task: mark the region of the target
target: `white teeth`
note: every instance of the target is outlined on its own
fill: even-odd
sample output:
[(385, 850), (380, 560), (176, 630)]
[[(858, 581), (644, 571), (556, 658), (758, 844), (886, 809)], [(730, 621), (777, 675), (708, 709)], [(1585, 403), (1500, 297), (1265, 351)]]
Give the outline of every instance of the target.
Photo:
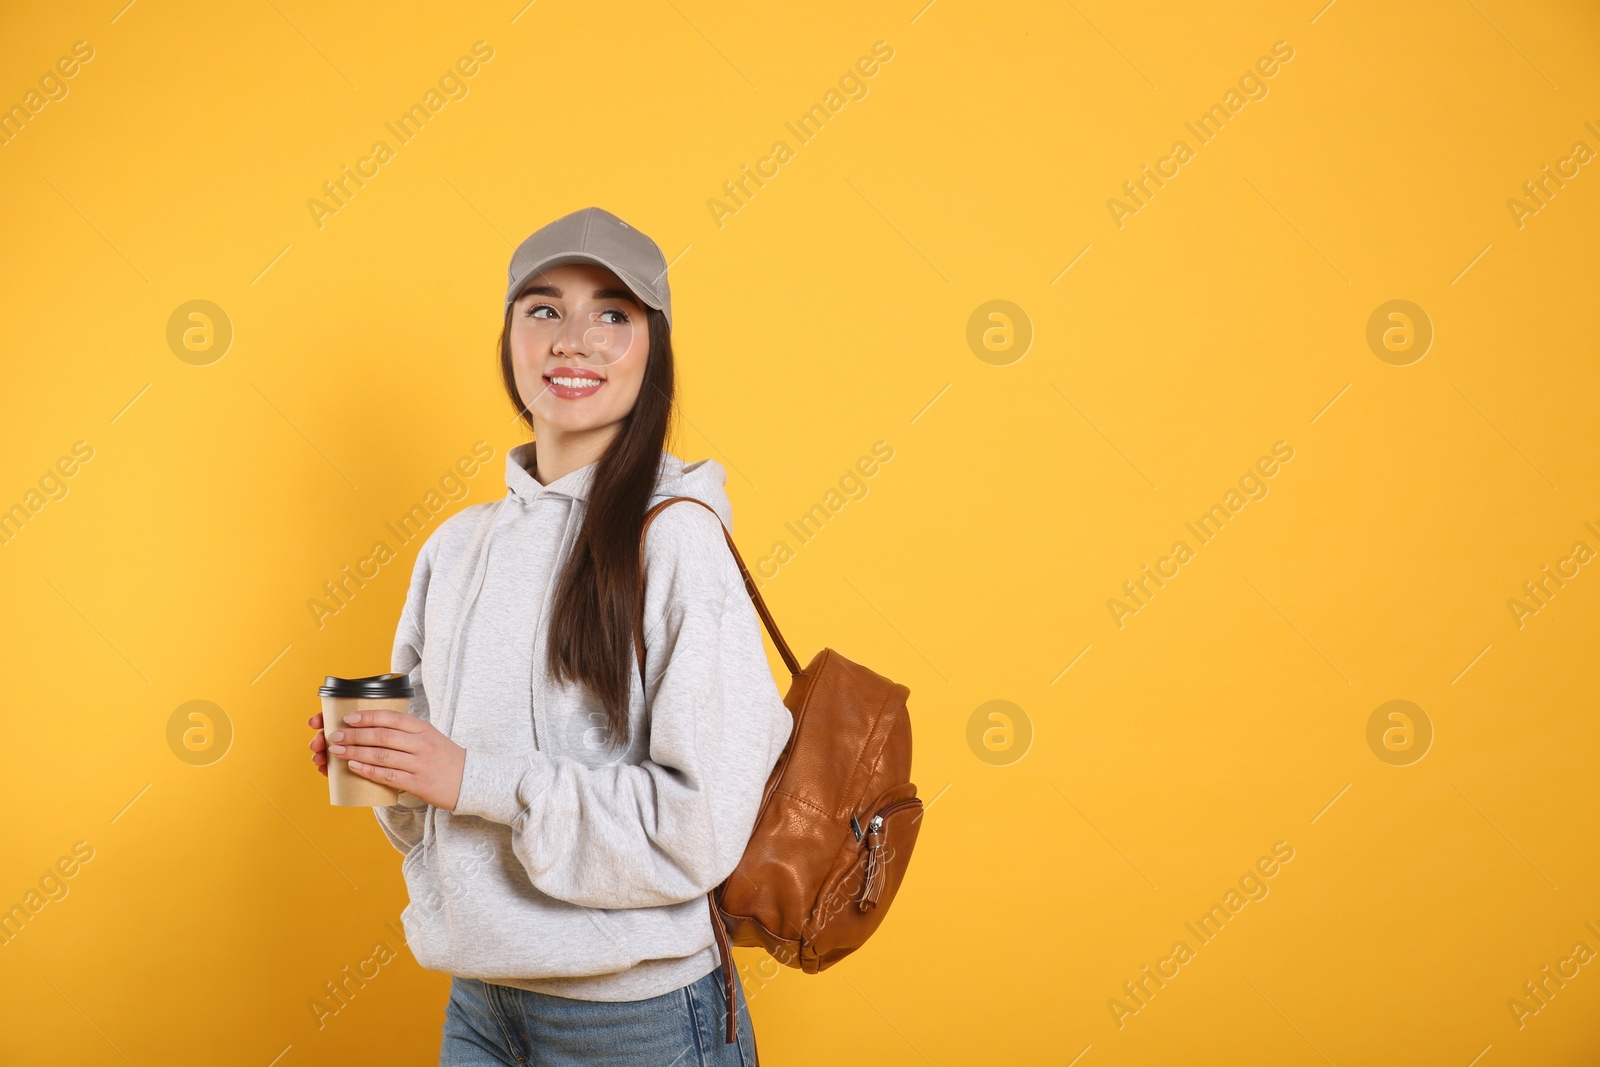
[(551, 383), (570, 388), (577, 388), (598, 387), (603, 380), (599, 379), (562, 377), (553, 376), (548, 379)]

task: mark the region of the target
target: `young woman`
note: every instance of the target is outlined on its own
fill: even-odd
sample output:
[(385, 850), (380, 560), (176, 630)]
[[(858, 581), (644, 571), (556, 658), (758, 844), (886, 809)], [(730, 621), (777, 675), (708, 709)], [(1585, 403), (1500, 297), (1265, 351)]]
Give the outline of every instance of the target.
[[(512, 259), (499, 352), (507, 395), (536, 438), (509, 450), (504, 498), (465, 508), (435, 529), (419, 553), (394, 645), (391, 670), (407, 674), (415, 691), (410, 714), (374, 711), (324, 740), (320, 713), (312, 717), (312, 758), (324, 775), (330, 753), (358, 774), (402, 789), (400, 804), (373, 809), (402, 860), (410, 901), (402, 916), (408, 945), (422, 966), (452, 974), (440, 1065), (754, 1065), (755, 1041), (741, 987), (736, 985), (738, 1040), (726, 1043), (727, 1010), (707, 893), (730, 874), (745, 850), (766, 782), (793, 725), (767, 664), (758, 619), (723, 534), (732, 521), (724, 468), (712, 459), (686, 463), (664, 450), (675, 392), (665, 259), (652, 239), (593, 206), (553, 222), (525, 240)], [(639, 538), (649, 503), (677, 495), (699, 499), (666, 507)], [(634, 633), (641, 612), (645, 663), (641, 678)]]

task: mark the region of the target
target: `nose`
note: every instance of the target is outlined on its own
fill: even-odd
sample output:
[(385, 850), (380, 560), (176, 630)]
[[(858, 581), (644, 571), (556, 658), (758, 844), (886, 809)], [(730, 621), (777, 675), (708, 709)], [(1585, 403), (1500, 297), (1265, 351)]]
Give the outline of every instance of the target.
[(552, 346), (552, 351), (556, 354), (564, 356), (587, 355), (586, 324), (578, 315), (562, 318), (559, 324)]

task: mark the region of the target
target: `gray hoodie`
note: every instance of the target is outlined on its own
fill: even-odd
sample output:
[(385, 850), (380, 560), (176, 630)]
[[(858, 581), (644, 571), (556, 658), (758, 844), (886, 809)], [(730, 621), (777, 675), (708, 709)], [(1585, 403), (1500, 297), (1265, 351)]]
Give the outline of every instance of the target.
[[(767, 662), (757, 615), (715, 517), (696, 503), (673, 504), (652, 521), (645, 543), (645, 686), (631, 656), (630, 745), (612, 751), (603, 746), (605, 714), (597, 699), (581, 686), (557, 682), (546, 669), (547, 633), (557, 579), (582, 523), (594, 463), (542, 486), (530, 475), (535, 445), (527, 442), (507, 454), (505, 498), (465, 508), (436, 528), (419, 553), (394, 643), (391, 670), (408, 674), (415, 691), (410, 709), (467, 749), (459, 801), (452, 813), (403, 792), (399, 805), (373, 808), (384, 833), (404, 857), (401, 867), (411, 901), (401, 914), (408, 945), (422, 967), (581, 1000), (614, 1001), (651, 998), (697, 980), (720, 962), (704, 894), (730, 875), (747, 845), (765, 784), (793, 728)], [(683, 494), (707, 502), (732, 531), (725, 468), (711, 459), (687, 464), (663, 452), (654, 499)]]

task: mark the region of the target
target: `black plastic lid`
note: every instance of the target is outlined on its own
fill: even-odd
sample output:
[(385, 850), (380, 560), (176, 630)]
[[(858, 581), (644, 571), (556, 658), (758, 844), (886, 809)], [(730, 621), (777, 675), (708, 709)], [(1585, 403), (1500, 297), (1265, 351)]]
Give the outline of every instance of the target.
[(373, 698), (377, 699), (403, 697), (412, 697), (414, 692), (407, 675), (398, 673), (388, 673), (363, 678), (347, 679), (327, 675), (324, 685), (318, 690), (319, 695), (343, 698)]

